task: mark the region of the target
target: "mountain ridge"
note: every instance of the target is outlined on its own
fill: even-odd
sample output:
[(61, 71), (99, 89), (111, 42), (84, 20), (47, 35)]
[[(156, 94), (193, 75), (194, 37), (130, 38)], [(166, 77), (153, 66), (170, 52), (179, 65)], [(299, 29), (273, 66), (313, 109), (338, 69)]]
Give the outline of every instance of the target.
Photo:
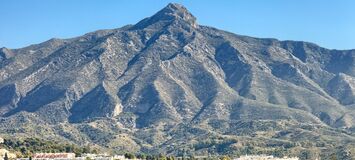
[[(80, 144), (89, 143), (99, 145), (104, 148), (143, 151), (167, 152), (173, 154), (179, 154), (183, 148), (190, 148), (191, 153), (202, 153), (209, 151), (224, 153), (239, 151), (241, 144), (250, 144), (242, 138), (250, 139), (257, 147), (274, 149), (281, 147), (270, 145), (280, 140), (281, 146), (292, 143), (291, 152), (299, 154), (301, 148), (310, 148), (305, 143), (313, 138), (318, 137), (319, 142), (308, 142), (315, 146), (327, 144), (325, 148), (316, 147), (321, 152), (344, 142), (354, 143), (354, 112), (355, 50), (329, 50), (310, 43), (298, 41), (281, 41), (274, 39), (256, 38), (238, 35), (210, 27), (198, 25), (194, 16), (184, 7), (178, 4), (170, 4), (156, 14), (135, 24), (112, 30), (100, 30), (70, 39), (52, 39), (42, 43), (18, 49), (0, 49), (0, 98), (0, 122), (1, 134), (5, 136), (11, 133), (20, 137), (35, 135), (48, 139), (56, 138)], [(220, 137), (209, 145), (199, 143)]]

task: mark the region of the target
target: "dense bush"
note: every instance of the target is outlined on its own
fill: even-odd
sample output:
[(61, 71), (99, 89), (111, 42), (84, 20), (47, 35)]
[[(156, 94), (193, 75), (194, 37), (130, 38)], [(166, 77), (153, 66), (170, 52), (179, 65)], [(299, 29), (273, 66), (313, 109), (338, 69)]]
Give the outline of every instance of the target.
[(5, 148), (14, 152), (20, 157), (30, 157), (33, 153), (40, 152), (48, 152), (52, 153), (65, 152), (72, 152), (79, 156), (83, 153), (97, 153), (97, 150), (95, 149), (90, 148), (89, 146), (81, 147), (73, 144), (57, 142), (53, 141), (44, 141), (37, 138), (26, 138), (28, 139), (20, 140), (15, 140), (5, 139), (4, 143), (0, 145), (2, 146), (1, 147)]

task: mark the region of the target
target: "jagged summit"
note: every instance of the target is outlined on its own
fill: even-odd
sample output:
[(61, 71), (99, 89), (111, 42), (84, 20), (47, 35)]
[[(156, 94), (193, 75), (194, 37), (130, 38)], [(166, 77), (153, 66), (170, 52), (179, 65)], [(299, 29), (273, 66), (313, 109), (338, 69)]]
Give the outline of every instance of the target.
[(143, 20), (136, 24), (134, 28), (136, 28), (140, 29), (157, 23), (160, 22), (165, 24), (166, 23), (170, 23), (174, 21), (177, 21), (191, 25), (193, 27), (197, 27), (197, 25), (196, 18), (182, 5), (175, 3), (169, 3), (168, 5), (158, 12), (152, 16)]
[(179, 4), (175, 3), (170, 3), (164, 8), (155, 15), (160, 16), (173, 16), (175, 18), (182, 18), (183, 20), (190, 21), (195, 21), (196, 19), (185, 7)]

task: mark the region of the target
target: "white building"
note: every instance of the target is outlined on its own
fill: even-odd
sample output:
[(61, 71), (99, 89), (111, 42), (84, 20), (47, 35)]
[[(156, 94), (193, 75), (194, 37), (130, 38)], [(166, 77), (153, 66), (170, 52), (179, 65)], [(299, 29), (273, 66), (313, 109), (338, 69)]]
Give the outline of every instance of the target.
[(244, 155), (246, 156), (242, 156), (239, 158), (234, 159), (237, 160), (299, 160), (299, 158), (297, 157), (290, 157), (292, 158), (287, 157), (281, 158), (275, 157), (271, 155), (272, 156), (264, 155)]
[(86, 158), (88, 158), (98, 160), (115, 160), (119, 159), (121, 160), (125, 160), (125, 157), (123, 155), (119, 155), (111, 156), (107, 154), (82, 154), (81, 157), (76, 157), (76, 160), (86, 160)]
[(64, 160), (75, 159), (75, 153), (35, 153), (32, 158), (34, 160)]

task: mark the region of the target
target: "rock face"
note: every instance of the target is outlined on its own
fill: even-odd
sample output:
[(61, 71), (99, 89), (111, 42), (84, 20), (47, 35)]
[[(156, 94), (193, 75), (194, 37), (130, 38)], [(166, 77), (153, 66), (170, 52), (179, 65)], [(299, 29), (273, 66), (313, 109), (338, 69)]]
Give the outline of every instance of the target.
[[(264, 145), (272, 139), (301, 141), (323, 136), (329, 138), (329, 143), (343, 141), (354, 142), (352, 131), (355, 125), (355, 50), (329, 50), (311, 43), (291, 41), (279, 41), (275, 39), (263, 39), (237, 35), (209, 27), (198, 25), (195, 17), (179, 4), (170, 4), (156, 14), (135, 24), (112, 30), (101, 30), (70, 39), (52, 39), (43, 43), (19, 49), (0, 49), (0, 122), (1, 134), (6, 135), (53, 137), (81, 144), (88, 143), (95, 143), (107, 148), (149, 151), (161, 151), (179, 154), (182, 146), (199, 145), (198, 139), (207, 139), (217, 137), (224, 139), (246, 136), (263, 139)], [(214, 150), (219, 153), (239, 145), (243, 140), (228, 144)], [(194, 153), (211, 149), (214, 145), (207, 145), (193, 148)], [(258, 135), (262, 131), (269, 135)], [(302, 138), (301, 134), (309, 134)]]

